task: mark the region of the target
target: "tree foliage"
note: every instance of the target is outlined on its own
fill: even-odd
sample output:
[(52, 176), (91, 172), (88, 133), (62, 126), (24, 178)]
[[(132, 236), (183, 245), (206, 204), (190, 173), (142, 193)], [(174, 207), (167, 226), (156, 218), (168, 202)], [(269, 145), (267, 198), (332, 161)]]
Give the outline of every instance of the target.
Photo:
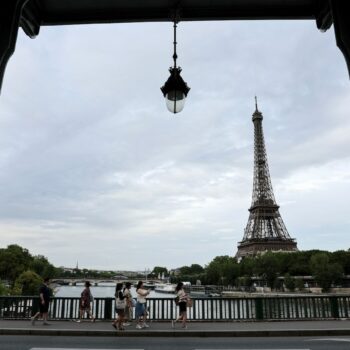
[(211, 284), (226, 285), (231, 284), (231, 286), (239, 275), (239, 265), (234, 257), (224, 256), (219, 256), (215, 258), (210, 262), (206, 268), (207, 281)]
[(43, 279), (36, 273), (33, 271), (29, 270), (20, 274), (18, 278), (16, 280), (13, 289), (12, 294), (17, 295), (35, 295), (37, 294), (41, 284), (43, 283)]
[[(344, 274), (350, 275), (350, 249), (333, 252), (314, 250), (286, 253), (282, 252), (265, 254), (252, 257), (246, 257), (239, 264), (233, 256), (217, 256), (205, 267), (195, 263), (191, 265), (178, 268), (179, 273), (171, 276), (171, 282), (190, 281), (193, 285), (199, 280), (204, 284), (233, 285), (239, 287), (251, 287), (256, 279), (263, 280), (272, 288), (281, 289), (284, 275), (284, 285), (290, 290), (303, 289), (303, 276), (313, 276), (318, 284), (325, 292), (334, 285), (341, 284)], [(10, 285), (9, 289), (3, 287), (4, 283), (0, 284), (0, 293), (7, 294), (9, 290), (27, 293), (37, 291), (38, 281), (46, 277), (52, 278), (57, 277), (63, 278), (67, 277), (86, 278), (111, 278), (115, 275), (114, 271), (100, 271), (84, 269), (75, 269), (71, 271), (66, 271), (51, 264), (45, 256), (41, 255), (34, 256), (30, 254), (28, 250), (18, 245), (11, 245), (0, 249), (0, 279)], [(160, 274), (169, 275), (167, 267), (155, 266), (151, 274), (156, 277)]]
[(343, 269), (340, 263), (330, 263), (329, 254), (322, 252), (315, 255), (311, 257), (311, 270), (314, 277), (319, 286), (322, 288), (322, 291), (327, 292), (331, 287), (332, 283), (336, 283), (340, 281), (342, 277), (343, 273)]
[(22, 273), (26, 271), (30, 270), (34, 272), (43, 278), (48, 277), (50, 278), (56, 275), (58, 270), (51, 264), (49, 262), (46, 257), (42, 256), (43, 255), (33, 256), (31, 255), (28, 250), (18, 245), (10, 245), (6, 248), (0, 249), (0, 279), (5, 280), (9, 282), (13, 289), (15, 282)]
[(168, 271), (166, 267), (155, 266), (152, 271), (151, 274), (155, 276), (162, 275), (162, 274), (167, 275), (168, 275)]
[(6, 286), (5, 285), (5, 284), (0, 282), (0, 296), (5, 296), (9, 294), (10, 294), (9, 288)]
[(284, 284), (285, 282), (285, 286), (289, 291), (293, 292), (295, 290), (296, 286), (296, 282), (294, 277), (293, 277), (288, 273), (286, 273), (284, 277), (285, 277)]
[(304, 289), (303, 276), (314, 276), (316, 281), (324, 290), (328, 290), (332, 285), (341, 284), (344, 273), (350, 275), (350, 251), (337, 251), (333, 253), (317, 250), (311, 250), (309, 251), (300, 251), (291, 253), (285, 252), (270, 252), (253, 257), (246, 257), (239, 264), (234, 257), (224, 256), (217, 256), (197, 275), (193, 274), (194, 270), (189, 266), (184, 266), (180, 268), (180, 275), (171, 281), (190, 281), (193, 283), (199, 279), (204, 284), (233, 285), (240, 288), (249, 289), (254, 283), (254, 279), (264, 280), (267, 285), (274, 289), (279, 290), (283, 288), (283, 275), (284, 277), (284, 286), (290, 291)]

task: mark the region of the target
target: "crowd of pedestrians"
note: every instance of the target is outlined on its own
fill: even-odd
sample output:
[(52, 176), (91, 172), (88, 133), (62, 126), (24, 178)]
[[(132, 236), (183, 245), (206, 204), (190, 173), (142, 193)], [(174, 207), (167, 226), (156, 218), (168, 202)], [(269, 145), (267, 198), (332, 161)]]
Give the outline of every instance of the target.
[[(151, 291), (144, 288), (143, 282), (139, 281), (136, 287), (136, 302), (131, 293), (131, 283), (129, 282), (116, 284), (115, 293), (115, 312), (116, 316), (112, 324), (115, 329), (121, 331), (125, 330), (125, 327), (131, 326), (133, 318), (133, 310), (135, 307), (135, 313), (136, 329), (150, 328), (146, 321), (148, 316), (147, 299)], [(174, 300), (179, 309), (179, 315), (176, 319), (171, 321), (172, 328), (175, 328), (176, 322), (180, 322), (183, 329), (187, 329), (187, 308), (192, 306), (192, 301), (187, 293), (185, 292), (183, 283), (179, 282), (175, 290), (176, 296)], [(32, 326), (39, 317), (43, 319), (43, 325), (49, 325), (48, 320), (48, 314), (51, 292), (49, 286), (49, 280), (47, 277), (39, 290), (39, 310), (31, 319)], [(90, 289), (91, 283), (86, 280), (84, 289), (81, 293), (79, 304), (79, 318), (75, 322), (81, 323), (86, 313), (91, 322), (95, 322), (95, 318), (92, 311), (92, 307), (94, 299)]]

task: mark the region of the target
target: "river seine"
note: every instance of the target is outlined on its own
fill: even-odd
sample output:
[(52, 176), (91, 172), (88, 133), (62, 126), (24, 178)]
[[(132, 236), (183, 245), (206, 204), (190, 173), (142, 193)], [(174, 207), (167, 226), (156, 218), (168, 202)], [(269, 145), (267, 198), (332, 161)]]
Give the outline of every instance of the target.
[[(115, 284), (109, 283), (105, 283), (102, 285), (89, 287), (94, 298), (114, 298), (115, 290)], [(84, 288), (84, 284), (74, 286), (60, 286), (55, 289), (55, 297), (80, 297), (81, 293)], [(151, 293), (149, 295), (150, 298), (172, 298), (176, 296), (171, 293), (161, 293), (151, 290)], [(136, 298), (136, 289), (132, 286), (131, 291), (132, 295)]]

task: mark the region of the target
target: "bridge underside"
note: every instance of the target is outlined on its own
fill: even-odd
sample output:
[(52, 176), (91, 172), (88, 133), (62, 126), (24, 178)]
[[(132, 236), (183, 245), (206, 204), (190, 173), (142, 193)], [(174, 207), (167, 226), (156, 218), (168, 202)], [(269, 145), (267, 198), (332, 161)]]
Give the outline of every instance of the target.
[(325, 32), (334, 22), (337, 44), (342, 51), (350, 68), (350, 23), (348, 19), (350, 15), (350, 2), (341, 0), (204, 0), (86, 0), (1, 0), (0, 5), (0, 89), (5, 68), (8, 60), (14, 51), (19, 26), (21, 27), (29, 37), (34, 38), (39, 32), (41, 25), (57, 25), (103, 23), (172, 21), (176, 10), (181, 21), (232, 20), (312, 19), (316, 21), (317, 28)]
[(265, 239), (259, 240), (250, 240), (242, 242), (238, 245), (238, 250), (236, 256), (238, 260), (248, 256), (254, 256), (268, 252), (292, 252), (297, 251), (297, 246), (296, 242), (292, 239), (288, 240), (276, 239)]

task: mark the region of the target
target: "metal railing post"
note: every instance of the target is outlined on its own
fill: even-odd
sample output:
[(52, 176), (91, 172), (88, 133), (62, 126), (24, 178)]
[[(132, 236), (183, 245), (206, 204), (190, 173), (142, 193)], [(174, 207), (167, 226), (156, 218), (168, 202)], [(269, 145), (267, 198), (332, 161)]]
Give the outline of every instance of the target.
[(338, 302), (338, 298), (334, 296), (333, 296), (328, 299), (330, 300), (331, 316), (333, 318), (339, 318), (339, 311)]
[(105, 320), (109, 320), (112, 319), (112, 300), (114, 300), (110, 298), (106, 298), (105, 301), (104, 314), (104, 318)]
[(263, 310), (263, 298), (257, 297), (255, 300), (255, 310), (256, 320), (262, 320), (264, 319)]

